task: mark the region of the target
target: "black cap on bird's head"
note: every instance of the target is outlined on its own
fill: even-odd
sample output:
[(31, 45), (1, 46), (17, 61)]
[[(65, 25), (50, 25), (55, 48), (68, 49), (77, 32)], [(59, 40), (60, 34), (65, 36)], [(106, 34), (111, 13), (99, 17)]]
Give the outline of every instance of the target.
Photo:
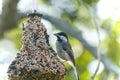
[(60, 32), (58, 33), (53, 34), (57, 37), (62, 36), (63, 36), (67, 38), (68, 38), (67, 34), (64, 32)]
[(68, 41), (68, 37), (66, 33), (64, 32), (61, 32), (53, 34), (56, 36), (58, 41)]

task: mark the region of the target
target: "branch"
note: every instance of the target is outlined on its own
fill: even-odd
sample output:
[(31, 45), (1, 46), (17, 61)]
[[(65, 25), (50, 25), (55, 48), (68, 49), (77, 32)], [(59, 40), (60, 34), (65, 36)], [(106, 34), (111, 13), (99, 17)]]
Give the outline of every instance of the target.
[(94, 80), (95, 77), (99, 69), (101, 58), (100, 49), (101, 41), (100, 37), (99, 26), (98, 26), (96, 21), (93, 15), (93, 14), (86, 4), (82, 1), (84, 0), (79, 0), (81, 4), (85, 7), (88, 12), (88, 14), (89, 14), (94, 27), (95, 27), (97, 33), (98, 39), (97, 53), (98, 63), (97, 67), (92, 77), (90, 78), (93, 80)]
[(16, 13), (17, 15), (17, 8), (16, 10), (17, 4), (19, 0), (3, 0), (2, 14), (0, 16), (0, 38), (2, 38), (4, 34), (4, 31), (6, 31), (15, 27), (16, 27), (17, 23), (16, 18), (17, 18)]

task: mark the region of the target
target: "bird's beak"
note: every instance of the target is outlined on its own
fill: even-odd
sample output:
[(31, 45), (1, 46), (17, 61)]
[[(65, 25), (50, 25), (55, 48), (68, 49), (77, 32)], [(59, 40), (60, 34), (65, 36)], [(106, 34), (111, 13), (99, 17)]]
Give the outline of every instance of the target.
[(54, 35), (57, 36), (56, 32)]

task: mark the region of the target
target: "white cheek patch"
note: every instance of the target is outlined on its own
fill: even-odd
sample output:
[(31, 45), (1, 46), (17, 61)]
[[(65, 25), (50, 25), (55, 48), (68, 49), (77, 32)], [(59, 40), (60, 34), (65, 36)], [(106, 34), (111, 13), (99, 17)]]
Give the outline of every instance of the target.
[(60, 36), (60, 39), (66, 42), (67, 42), (67, 38), (63, 36)]

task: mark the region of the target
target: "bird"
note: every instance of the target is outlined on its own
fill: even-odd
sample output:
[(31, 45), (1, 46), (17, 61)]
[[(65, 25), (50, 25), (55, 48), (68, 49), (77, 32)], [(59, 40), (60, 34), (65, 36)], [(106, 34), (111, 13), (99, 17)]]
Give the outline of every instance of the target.
[(66, 61), (71, 65), (73, 69), (77, 80), (80, 80), (79, 77), (76, 67), (75, 61), (73, 53), (73, 51), (69, 42), (67, 34), (64, 32), (60, 32), (53, 34), (57, 37), (56, 44), (56, 48), (59, 59), (60, 58), (65, 61)]

